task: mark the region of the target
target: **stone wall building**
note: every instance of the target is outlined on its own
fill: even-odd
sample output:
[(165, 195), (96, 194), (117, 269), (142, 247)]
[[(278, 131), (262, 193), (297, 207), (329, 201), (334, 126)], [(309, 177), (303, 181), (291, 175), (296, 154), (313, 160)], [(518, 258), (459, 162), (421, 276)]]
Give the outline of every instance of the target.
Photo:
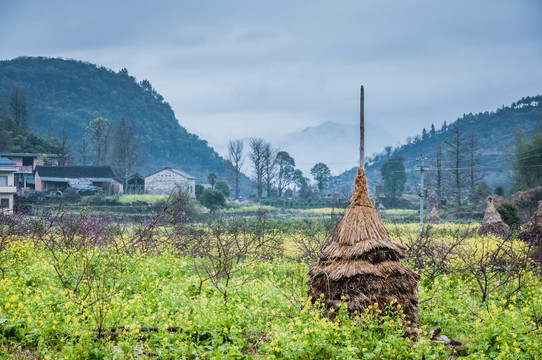
[(196, 178), (181, 171), (173, 168), (167, 167), (146, 177), (145, 178), (145, 193), (156, 195), (169, 195), (174, 191), (179, 189), (186, 192), (193, 198), (195, 198), (195, 192)]

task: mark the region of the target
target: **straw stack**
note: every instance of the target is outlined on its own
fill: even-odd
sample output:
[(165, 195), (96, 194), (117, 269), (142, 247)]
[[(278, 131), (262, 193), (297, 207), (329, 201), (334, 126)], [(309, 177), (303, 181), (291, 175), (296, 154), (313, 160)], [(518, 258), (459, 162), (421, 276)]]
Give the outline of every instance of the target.
[(489, 234), (493, 234), (498, 236), (504, 239), (508, 238), (510, 234), (510, 229), (508, 225), (502, 221), (501, 217), (495, 207), (493, 203), (493, 197), (488, 196), (487, 200), (488, 204), (486, 208), (484, 217), (481, 225), (477, 233), (481, 236)]
[(340, 303), (346, 303), (350, 313), (363, 311), (375, 303), (384, 306), (393, 301), (400, 305), (405, 315), (407, 333), (414, 334), (413, 329), (419, 326), (417, 293), (419, 276), (398, 260), (406, 256), (405, 247), (390, 240), (387, 230), (369, 198), (364, 170), (360, 168), (355, 181), (355, 188), (352, 201), (336, 230), (332, 243), (324, 250), (319, 260), (309, 267), (309, 288), (308, 295), (321, 300), (327, 309), (337, 308)]
[(436, 208), (434, 205), (430, 213), (426, 219), (426, 222), (429, 224), (439, 224), (440, 222), (440, 217)]
[(521, 231), (519, 238), (527, 242), (538, 244), (542, 244), (542, 200), (540, 200), (538, 204), (538, 208), (529, 221), (526, 226), (524, 230)]
[(381, 216), (379, 217), (384, 218), (386, 215), (386, 209), (382, 203), (379, 203), (378, 207), (377, 208), (377, 213)]
[(432, 207), (440, 208), (439, 199), (435, 190), (436, 189), (432, 189), (430, 194), (428, 197), (428, 208), (434, 208)]

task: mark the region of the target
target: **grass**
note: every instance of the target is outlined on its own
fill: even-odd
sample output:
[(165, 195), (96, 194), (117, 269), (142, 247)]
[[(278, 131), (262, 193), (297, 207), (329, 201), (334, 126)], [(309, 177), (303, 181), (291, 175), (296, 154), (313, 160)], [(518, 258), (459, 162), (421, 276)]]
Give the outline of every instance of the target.
[(123, 203), (130, 203), (136, 201), (141, 201), (146, 202), (152, 204), (161, 201), (165, 201), (167, 200), (169, 196), (167, 195), (156, 195), (143, 194), (139, 195), (123, 195), (119, 197), (120, 202)]
[[(196, 269), (203, 260), (189, 256), (179, 256), (175, 249), (165, 245), (160, 251), (126, 254), (119, 257), (127, 270), (122, 276), (106, 280), (108, 288), (115, 289), (102, 305), (105, 312), (105, 328), (121, 327), (125, 330), (117, 338), (96, 339), (96, 306), (90, 303), (78, 304), (72, 295), (63, 288), (54, 269), (51, 254), (41, 245), (26, 238), (11, 241), (0, 253), (0, 266), (5, 267), (5, 276), (0, 281), (0, 358), (15, 359), (181, 359), (185, 358), (224, 359), (418, 359), (445, 359), (452, 351), (442, 345), (432, 343), (424, 334), (434, 326), (441, 326), (448, 337), (458, 339), (466, 345), (465, 359), (537, 359), (542, 352), (542, 282), (538, 273), (529, 273), (531, 282), (505, 301), (503, 289), (497, 287), (486, 302), (481, 302), (475, 278), (468, 272), (460, 257), (451, 258), (457, 271), (439, 274), (432, 282), (425, 277), (420, 280), (420, 319), (422, 324), (420, 340), (414, 344), (401, 336), (401, 316), (386, 313), (384, 304), (378, 304), (375, 310), (349, 318), (342, 310), (334, 320), (323, 317), (317, 303), (306, 297), (308, 264), (294, 260), (296, 254), (288, 251), (245, 268), (241, 262), (238, 270), (229, 281), (232, 289), (228, 303), (224, 303), (222, 296), (209, 280), (203, 282)], [(398, 240), (417, 234), (417, 224), (387, 226), (393, 239)], [(440, 240), (452, 239), (448, 234), (466, 229), (464, 225), (442, 224), (435, 227)], [(76, 257), (66, 261), (67, 271), (75, 271), (78, 263)], [(465, 246), (480, 244), (482, 239), (472, 234)], [(491, 246), (478, 247), (478, 253), (492, 250)], [(283, 234), (285, 245), (293, 240), (289, 234)], [(158, 331), (144, 332), (141, 327), (156, 327)], [(172, 325), (181, 328), (178, 332), (167, 331)], [(486, 238), (487, 243), (495, 244), (498, 239)], [(243, 282), (245, 274), (250, 274), (249, 281)]]

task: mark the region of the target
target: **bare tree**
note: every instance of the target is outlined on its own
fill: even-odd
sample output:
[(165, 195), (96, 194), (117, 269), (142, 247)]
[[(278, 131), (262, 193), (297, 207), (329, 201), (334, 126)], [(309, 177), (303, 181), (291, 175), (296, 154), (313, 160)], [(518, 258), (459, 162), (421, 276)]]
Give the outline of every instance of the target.
[(89, 162), (89, 153), (88, 155), (89, 149), (88, 142), (85, 135), (84, 137), (83, 135), (80, 146), (79, 151), (80, 160), (80, 164), (84, 166), (87, 166)]
[(105, 320), (111, 313), (111, 302), (120, 289), (127, 273), (133, 264), (134, 257), (130, 256), (130, 251), (124, 238), (120, 237), (116, 227), (111, 225), (111, 220), (97, 216), (90, 215), (83, 209), (80, 214), (73, 216), (62, 209), (37, 223), (40, 230), (34, 234), (37, 241), (45, 248), (49, 255), (49, 260), (68, 298), (83, 308), (87, 308), (98, 326), (98, 338), (103, 337)]
[(511, 297), (523, 288), (527, 287), (534, 286), (534, 265), (530, 256), (533, 252), (533, 248), (532, 244), (526, 247), (517, 246), (510, 238), (498, 241), (495, 245), (495, 240), (489, 237), (483, 236), (477, 240), (476, 244), (464, 246), (459, 254), (465, 272), (473, 276), (477, 284), (482, 303), (489, 307), (487, 300), (496, 294), (500, 297), (505, 299), (504, 306), (506, 306)]
[(298, 262), (303, 262), (309, 265), (317, 261), (326, 247), (331, 243), (337, 222), (336, 219), (330, 218), (332, 219), (319, 219), (315, 220), (311, 219), (303, 219), (296, 227), (295, 231), (291, 231), (292, 239), (292, 247), (295, 251), (294, 260)]
[(442, 203), (443, 189), (443, 184), (442, 163), (442, 146), (443, 145), (439, 144), (437, 149), (436, 156), (436, 183), (438, 202), (438, 207), (440, 208)]
[(462, 189), (465, 184), (465, 162), (466, 152), (463, 133), (459, 127), (460, 126), (456, 123), (453, 130), (452, 136), (448, 140), (444, 141), (448, 148), (450, 169), (452, 171), (452, 175), (450, 178), (450, 184), (455, 200), (458, 211), (462, 205)]
[(65, 166), (69, 165), (72, 161), (73, 153), (72, 154), (72, 149), (68, 142), (68, 136), (64, 128), (62, 130), (62, 135), (59, 146), (57, 152), (59, 156), (58, 161), (58, 165), (61, 166)]
[(194, 237), (192, 251), (194, 260), (193, 266), (200, 280), (200, 292), (204, 282), (209, 281), (214, 288), (223, 296), (224, 303), (228, 303), (228, 297), (232, 288), (241, 286), (258, 275), (252, 265), (262, 261), (270, 259), (283, 253), (280, 240), (280, 230), (267, 222), (265, 214), (261, 213), (254, 219), (243, 218), (226, 220), (220, 219), (207, 224), (208, 231), (195, 232), (190, 235)]
[(442, 161), (443, 160), (442, 153), (442, 144), (438, 144), (435, 154), (434, 169), (429, 174), (429, 185), (435, 188), (438, 200), (438, 208), (440, 208), (442, 203), (442, 199), (444, 190), (444, 181)]
[(241, 169), (244, 163), (243, 156), (243, 149), (244, 145), (242, 140), (236, 140), (234, 141), (229, 141), (228, 148), (228, 159), (231, 165), (230, 170), (232, 174), (233, 183), (234, 185), (235, 199), (239, 199), (240, 185), (240, 179)]
[(468, 143), (468, 168), (469, 198), (472, 203), (476, 203), (480, 200), (476, 191), (481, 180), (482, 180), (483, 176), (477, 168), (479, 164), (479, 160), (478, 156), (479, 146), (472, 130), (470, 136)]
[(23, 128), (27, 127), (28, 118), (27, 101), (27, 97), (25, 93), (18, 87), (10, 92), (9, 101), (8, 105), (9, 107), (10, 114), (17, 125)]
[(249, 155), (249, 159), (251, 160), (253, 172), (253, 180), (256, 182), (258, 198), (262, 197), (264, 182), (264, 163), (265, 141), (261, 138), (250, 138), (249, 142), (250, 142), (251, 151)]
[(121, 180), (125, 187), (126, 186), (126, 182), (131, 172), (140, 164), (140, 146), (141, 142), (140, 138), (136, 133), (136, 122), (122, 117), (115, 126), (114, 133), (115, 141), (113, 145), (113, 156), (116, 165), (115, 169), (116, 174)]
[(0, 211), (0, 272), (1, 276), (0, 279), (4, 279), (6, 271), (10, 268), (13, 268), (19, 265), (23, 265), (26, 260), (26, 256), (20, 252), (16, 251), (13, 251), (13, 245), (26, 234), (26, 228), (24, 216), (10, 214), (5, 214)]
[(270, 198), (272, 193), (272, 187), (276, 177), (276, 162), (275, 162), (277, 151), (271, 147), (271, 143), (264, 143), (263, 162), (264, 172), (263, 174), (265, 186), (268, 198)]

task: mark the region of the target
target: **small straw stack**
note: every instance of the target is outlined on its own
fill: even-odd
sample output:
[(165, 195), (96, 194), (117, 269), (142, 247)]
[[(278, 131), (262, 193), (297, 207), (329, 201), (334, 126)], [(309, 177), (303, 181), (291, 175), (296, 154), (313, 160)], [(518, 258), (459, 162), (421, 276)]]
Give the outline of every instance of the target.
[(484, 217), (481, 225), (478, 231), (478, 235), (482, 236), (490, 234), (493, 234), (500, 237), (504, 239), (508, 238), (510, 234), (510, 229), (508, 225), (502, 221), (501, 217), (495, 207), (493, 203), (493, 197), (488, 196), (487, 201), (488, 204), (486, 208)]
[(439, 224), (440, 222), (440, 217), (437, 209), (433, 205), (433, 207), (430, 213), (426, 219), (426, 222), (429, 224)]
[(538, 209), (533, 215), (530, 220), (527, 224), (524, 230), (521, 231), (519, 238), (527, 242), (537, 244), (539, 245), (542, 244), (542, 200), (540, 200), (538, 204)]

